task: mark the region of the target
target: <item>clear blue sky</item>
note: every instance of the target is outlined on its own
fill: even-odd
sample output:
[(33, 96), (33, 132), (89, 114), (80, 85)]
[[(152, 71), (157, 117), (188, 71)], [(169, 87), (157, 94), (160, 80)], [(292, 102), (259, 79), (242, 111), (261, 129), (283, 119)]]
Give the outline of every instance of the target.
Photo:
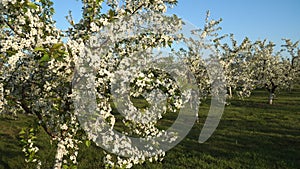
[[(266, 38), (274, 42), (279, 46), (282, 43), (281, 38), (289, 38), (295, 41), (300, 39), (300, 0), (179, 0), (178, 5), (174, 7), (174, 9), (169, 10), (168, 13), (173, 13), (199, 27), (203, 27), (206, 11), (210, 10), (212, 18), (216, 19), (220, 18), (224, 19), (220, 26), (223, 28), (222, 33), (233, 33), (238, 41), (239, 42), (247, 35), (251, 40), (264, 39)], [(77, 20), (81, 17), (81, 5), (80, 1), (72, 0), (54, 0), (54, 5), (56, 12), (54, 19), (57, 20), (57, 27), (65, 29), (68, 25), (64, 17), (67, 15), (69, 10), (73, 10), (74, 19)]]

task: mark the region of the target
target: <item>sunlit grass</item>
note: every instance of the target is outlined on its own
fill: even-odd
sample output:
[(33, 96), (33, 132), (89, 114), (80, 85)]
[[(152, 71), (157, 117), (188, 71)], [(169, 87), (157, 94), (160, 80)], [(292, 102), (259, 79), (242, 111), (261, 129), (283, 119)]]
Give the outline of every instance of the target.
[[(223, 116), (217, 129), (209, 140), (202, 144), (198, 144), (198, 138), (209, 108), (209, 100), (201, 105), (199, 115), (199, 123), (195, 124), (187, 137), (179, 144), (167, 153), (163, 162), (147, 163), (140, 165), (134, 166), (134, 168), (141, 169), (165, 168), (169, 169), (198, 168), (257, 168), (276, 168), (280, 169), (289, 168), (299, 168), (300, 163), (300, 89), (292, 91), (292, 93), (284, 92), (277, 94), (273, 105), (268, 105), (268, 93), (263, 90), (256, 90), (251, 97), (243, 100), (235, 99), (229, 100), (230, 105), (226, 107)], [(0, 120), (0, 168), (31, 168), (33, 167), (25, 163), (21, 145), (18, 138), (18, 133), (22, 127), (27, 125), (35, 118), (31, 116), (19, 115), (18, 119), (12, 119), (1, 115)], [(79, 168), (96, 169), (103, 167), (103, 154), (102, 149), (93, 144), (88, 148), (82, 145), (78, 156)], [(55, 145), (50, 145), (49, 138), (42, 130), (39, 134), (38, 144), (41, 149), (39, 153), (45, 168), (51, 168), (53, 164), (55, 152)], [(176, 114), (168, 114), (167, 119), (176, 119)], [(171, 121), (169, 120), (161, 125), (170, 126)], [(137, 103), (142, 105), (142, 102)]]

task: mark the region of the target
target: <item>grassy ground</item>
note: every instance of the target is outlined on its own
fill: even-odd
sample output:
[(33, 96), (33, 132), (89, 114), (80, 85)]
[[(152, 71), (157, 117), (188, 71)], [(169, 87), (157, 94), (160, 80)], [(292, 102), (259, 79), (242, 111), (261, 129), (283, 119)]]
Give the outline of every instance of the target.
[[(167, 153), (164, 161), (160, 163), (146, 163), (142, 165), (133, 167), (137, 169), (159, 168), (169, 169), (200, 168), (224, 168), (228, 169), (245, 168), (276, 168), (280, 169), (289, 168), (300, 169), (300, 88), (291, 93), (285, 92), (278, 93), (273, 105), (267, 105), (268, 93), (262, 90), (255, 91), (252, 97), (244, 100), (231, 100), (230, 105), (226, 107), (221, 121), (217, 129), (209, 140), (200, 145), (197, 141), (209, 107), (209, 102), (201, 104), (200, 112), (200, 122), (194, 125), (188, 136), (178, 145)], [(2, 116), (0, 116), (0, 169), (4, 169), (33, 168), (24, 162), (22, 148), (17, 136), (20, 129), (30, 123), (35, 118), (21, 115), (15, 120)], [(80, 169), (89, 168), (102, 168), (102, 161), (103, 155), (102, 150), (93, 145), (89, 148), (82, 146), (78, 158)], [(38, 144), (41, 150), (39, 154), (44, 165), (42, 168), (52, 168), (55, 152), (55, 145), (51, 145), (48, 140), (48, 136), (41, 132), (39, 137)], [(170, 117), (176, 118), (174, 115)]]

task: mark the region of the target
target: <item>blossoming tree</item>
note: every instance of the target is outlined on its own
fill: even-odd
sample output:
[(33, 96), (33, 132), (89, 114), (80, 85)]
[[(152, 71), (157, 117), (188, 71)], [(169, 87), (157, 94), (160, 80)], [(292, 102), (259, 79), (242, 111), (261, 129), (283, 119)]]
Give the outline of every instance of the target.
[[(0, 4), (0, 67), (1, 71), (0, 84), (0, 103), (1, 113), (11, 113), (24, 112), (28, 114), (34, 114), (37, 118), (37, 126), (41, 126), (45, 131), (57, 144), (57, 150), (54, 168), (75, 167), (77, 163), (78, 144), (88, 138), (81, 134), (73, 102), (74, 93), (72, 89), (72, 83), (76, 74), (76, 62), (80, 60), (79, 55), (86, 44), (91, 43), (91, 37), (98, 33), (111, 23), (125, 17), (129, 17), (144, 11), (150, 11), (156, 13), (162, 13), (166, 11), (168, 5), (175, 5), (177, 0), (158, 0), (154, 1), (142, 0), (137, 1), (125, 0), (120, 2), (109, 0), (105, 2), (110, 8), (106, 13), (101, 12), (103, 0), (84, 0), (82, 18), (78, 24), (74, 22), (71, 14), (67, 17), (71, 27), (65, 32), (56, 28), (52, 17), (54, 12), (52, 0), (18, 1), (12, 1), (2, 0)], [(107, 94), (109, 89), (106, 79), (117, 64), (139, 48), (170, 45), (174, 40), (161, 31), (160, 33), (151, 33), (144, 32), (135, 36), (131, 36), (112, 44), (106, 54), (99, 59), (102, 67), (97, 70), (97, 90), (103, 94)], [(25, 142), (23, 150), (27, 157), (27, 161), (43, 165), (36, 157), (38, 150), (34, 143), (34, 136), (38, 128), (33, 128), (27, 138), (24, 137)], [(108, 165), (118, 167), (130, 167), (135, 164), (145, 161), (144, 157), (122, 158), (118, 157), (116, 161), (112, 161), (111, 156), (107, 155), (105, 160)], [(110, 113), (111, 109), (106, 98), (98, 98), (103, 100), (98, 103), (108, 121), (113, 125), (115, 120)], [(103, 44), (109, 41), (109, 37), (113, 37), (120, 29), (113, 28), (111, 32), (106, 32)], [(180, 27), (180, 22), (176, 16), (162, 18), (171, 21), (175, 27)], [(142, 131), (148, 133), (150, 128), (155, 133), (154, 125), (146, 126), (140, 123)], [(112, 57), (114, 53), (118, 53), (118, 57)], [(163, 157), (164, 151), (158, 155)], [(159, 156), (152, 158), (158, 160)], [(126, 30), (126, 24), (122, 29)], [(115, 59), (115, 62), (108, 62)], [(180, 104), (175, 102), (175, 106)]]
[(290, 55), (283, 58), (283, 62), (285, 62), (286, 68), (286, 76), (288, 76), (289, 90), (291, 91), (295, 83), (299, 80), (300, 72), (300, 56), (299, 41), (293, 42), (289, 39), (283, 39), (285, 43), (285, 44), (282, 45), (282, 51), (285, 51)]
[(251, 51), (252, 47), (251, 41), (246, 37), (239, 46), (232, 33), (230, 38), (231, 44), (223, 43), (219, 42), (216, 43), (219, 50), (220, 56), (220, 61), (222, 62), (223, 68), (225, 72), (226, 80), (228, 91), (229, 98), (233, 97), (233, 90), (240, 97), (250, 96), (251, 92), (254, 88), (254, 81), (252, 78), (253, 71), (251, 71), (250, 66), (249, 58), (253, 55)]
[(285, 63), (279, 52), (275, 53), (274, 50), (275, 44), (272, 42), (267, 42), (267, 40), (261, 41), (259, 41), (259, 40), (254, 43), (252, 59), (250, 61), (252, 65), (251, 68), (253, 72), (255, 72), (252, 77), (255, 82), (255, 86), (259, 88), (265, 88), (269, 93), (269, 104), (273, 104), (273, 101), (276, 90), (281, 89), (287, 88), (288, 86), (289, 78), (288, 73), (285, 66), (289, 66), (286, 61)]

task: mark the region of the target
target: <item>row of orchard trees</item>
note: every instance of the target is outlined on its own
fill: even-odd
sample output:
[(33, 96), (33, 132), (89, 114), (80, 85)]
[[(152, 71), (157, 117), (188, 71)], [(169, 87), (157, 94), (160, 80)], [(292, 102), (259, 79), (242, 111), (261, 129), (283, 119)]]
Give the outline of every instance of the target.
[[(195, 31), (196, 37), (191, 43), (189, 39), (186, 42), (188, 47), (187, 51), (183, 50), (185, 54), (180, 53), (181, 56), (188, 56), (184, 58), (190, 65), (198, 81), (200, 89), (209, 89), (207, 66), (206, 64), (207, 58), (201, 57), (201, 55), (205, 56), (205, 53), (201, 52), (204, 48), (209, 48), (214, 51), (213, 56), (208, 58), (208, 60), (217, 59), (220, 63), (223, 69), (227, 88), (228, 98), (233, 98), (234, 93), (239, 97), (249, 97), (254, 89), (259, 88), (265, 88), (269, 93), (269, 104), (273, 103), (275, 92), (282, 89), (291, 91), (295, 83), (299, 82), (300, 72), (300, 56), (299, 41), (294, 42), (289, 39), (283, 39), (283, 44), (279, 51), (275, 51), (275, 45), (272, 41), (262, 40), (251, 41), (247, 36), (240, 44), (234, 39), (234, 34), (226, 35), (219, 35), (217, 30), (220, 30), (219, 24), (222, 20), (209, 20), (209, 12), (208, 12), (204, 28)], [(206, 86), (204, 88), (200, 86)]]
[[(38, 166), (42, 165), (37, 156), (39, 150), (35, 143), (35, 135), (41, 127), (57, 145), (54, 168), (65, 168), (77, 166), (78, 144), (90, 139), (81, 129), (76, 116), (73, 100), (76, 96), (71, 85), (77, 72), (85, 69), (76, 69), (76, 63), (80, 59), (80, 52), (86, 45), (91, 44), (90, 38), (99, 32), (103, 42), (99, 47), (105, 47), (106, 51), (96, 59), (100, 66), (95, 69), (96, 75), (95, 85), (99, 102), (97, 104), (102, 116), (113, 126), (116, 120), (113, 115), (109, 101), (110, 79), (117, 66), (122, 59), (137, 56), (132, 54), (141, 49), (172, 46), (176, 41), (184, 42), (188, 48), (181, 50), (177, 53), (188, 63), (197, 80), (199, 89), (203, 97), (211, 92), (210, 87), (211, 82), (207, 73), (206, 60), (200, 55), (203, 49), (213, 49), (217, 52), (208, 59), (220, 60), (226, 79), (229, 95), (235, 92), (242, 96), (248, 96), (255, 87), (264, 87), (270, 91), (270, 104), (272, 101), (274, 93), (278, 88), (292, 87), (295, 77), (299, 75), (299, 52), (298, 43), (294, 43), (289, 40), (285, 40), (284, 49), (291, 55), (285, 58), (279, 53), (274, 52), (274, 43), (262, 41), (251, 42), (246, 38), (239, 46), (231, 35), (232, 46), (221, 42), (224, 37), (217, 34), (221, 20), (216, 21), (207, 19), (204, 28), (193, 32), (199, 37), (195, 39), (186, 38), (180, 35), (172, 36), (173, 32), (180, 29), (183, 23), (177, 16), (169, 16), (149, 19), (150, 25), (156, 29), (141, 33), (127, 38), (117, 39), (115, 35), (123, 31), (136, 29), (139, 22), (130, 23), (127, 18), (131, 18), (144, 12), (150, 12), (160, 14), (166, 12), (167, 7), (176, 4), (177, 0), (124, 0), (120, 1), (110, 0), (83, 0), (82, 17), (78, 24), (73, 21), (71, 14), (67, 17), (71, 27), (65, 32), (56, 28), (52, 17), (55, 11), (51, 0), (26, 0), (22, 1), (10, 0), (1, 0), (0, 6), (0, 113), (14, 113), (22, 112), (35, 115), (37, 119), (35, 124), (27, 130), (22, 131), (25, 154), (28, 162), (36, 163)], [(165, 152), (161, 151), (154, 157), (150, 157), (143, 154), (134, 154), (130, 157), (124, 158), (107, 153), (104, 161), (108, 167), (130, 167), (134, 164), (142, 163), (147, 160), (158, 160), (163, 158)], [(139, 126), (139, 130), (134, 134), (149, 138), (161, 134), (154, 124), (128, 123), (127, 118), (124, 125)], [(173, 87), (165, 80), (163, 75), (159, 75), (160, 81), (155, 81), (161, 85), (167, 85), (166, 89), (168, 93), (174, 93)], [(153, 80), (155, 73), (139, 79), (139, 83), (145, 87)], [(105, 2), (109, 8), (104, 13), (101, 7)], [(180, 108), (180, 104), (175, 102), (175, 109)], [(119, 140), (119, 144), (113, 145), (121, 147), (122, 140)], [(106, 28), (105, 34), (100, 33)], [(148, 79), (145, 83), (141, 79)], [(146, 25), (142, 23), (139, 28)], [(118, 23), (123, 18), (124, 22)], [(136, 95), (141, 95), (142, 90)], [(109, 45), (105, 44), (110, 41)]]
[(250, 96), (252, 90), (256, 88), (265, 88), (269, 93), (269, 104), (273, 103), (275, 92), (281, 89), (291, 90), (299, 77), (300, 73), (300, 51), (298, 45), (299, 41), (294, 43), (288, 39), (283, 39), (284, 43), (282, 46), (280, 51), (275, 51), (275, 45), (273, 42), (265, 40), (261, 41), (259, 40), (252, 42), (246, 37), (239, 46), (233, 35), (230, 36), (231, 45), (218, 43), (216, 44), (220, 50), (220, 59), (223, 63), (226, 79), (229, 98), (232, 97), (234, 91), (239, 97)]

